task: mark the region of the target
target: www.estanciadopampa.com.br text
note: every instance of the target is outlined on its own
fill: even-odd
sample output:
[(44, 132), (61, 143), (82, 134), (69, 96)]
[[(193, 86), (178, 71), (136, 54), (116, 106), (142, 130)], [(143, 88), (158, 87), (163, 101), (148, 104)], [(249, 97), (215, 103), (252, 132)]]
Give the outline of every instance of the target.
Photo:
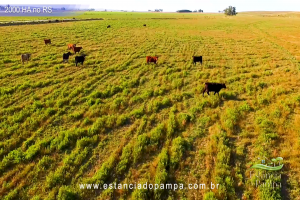
[(81, 189), (100, 190), (112, 189), (119, 190), (124, 189), (129, 190), (142, 189), (159, 190), (157, 189), (166, 190), (177, 190), (192, 189), (196, 190), (207, 189), (217, 189), (219, 188), (219, 184), (215, 184), (211, 182), (210, 184), (201, 183), (187, 184), (168, 183), (164, 184), (138, 183), (127, 184), (123, 183), (124, 184), (118, 183), (120, 184), (115, 183), (105, 184), (79, 184), (79, 188)]

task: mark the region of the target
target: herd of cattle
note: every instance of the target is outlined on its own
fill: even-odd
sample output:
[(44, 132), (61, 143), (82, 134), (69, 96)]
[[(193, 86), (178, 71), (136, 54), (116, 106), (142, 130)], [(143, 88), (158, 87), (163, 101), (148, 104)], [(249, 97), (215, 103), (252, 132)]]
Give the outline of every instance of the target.
[[(79, 53), (82, 48), (83, 47), (76, 47), (76, 44), (68, 44), (68, 48), (70, 51), (70, 49), (74, 51), (74, 54)], [(76, 67), (79, 62), (80, 64), (81, 62), (82, 66), (85, 59), (86, 55), (80, 55), (82, 56), (77, 56), (75, 57), (75, 61)], [(22, 54), (21, 56), (21, 60), (24, 65), (25, 60), (26, 61), (28, 62), (31, 56), (31, 54)], [(63, 62), (68, 62), (69, 56), (73, 54), (70, 52), (67, 53), (64, 53), (63, 56)], [(51, 39), (44, 39), (45, 45), (51, 44)]]
[[(226, 88), (226, 85), (221, 83), (209, 83), (207, 82), (202, 92), (204, 97), (204, 94), (206, 91), (209, 96), (209, 92), (212, 91), (213, 91), (215, 96), (216, 92), (219, 96), (219, 92), (222, 88)], [(82, 48), (83, 47), (76, 47), (76, 44), (68, 44), (68, 48), (69, 50), (73, 50), (74, 54), (79, 53)], [(146, 56), (146, 58), (147, 64), (152, 63), (157, 64), (158, 58), (158, 56)], [(75, 64), (81, 63), (83, 66), (83, 63), (85, 60), (86, 55), (75, 56)], [(21, 60), (24, 65), (24, 61), (26, 61), (28, 62), (31, 56), (31, 54), (22, 54), (21, 56)], [(193, 60), (194, 66), (198, 61), (202, 66), (202, 56), (193, 56)], [(63, 54), (63, 63), (68, 62), (69, 58), (69, 57), (73, 54), (69, 52)], [(44, 39), (45, 45), (51, 44), (51, 39)], [(112, 27), (110, 25), (106, 27), (108, 28)], [(146, 24), (142, 25), (145, 26), (146, 26)]]

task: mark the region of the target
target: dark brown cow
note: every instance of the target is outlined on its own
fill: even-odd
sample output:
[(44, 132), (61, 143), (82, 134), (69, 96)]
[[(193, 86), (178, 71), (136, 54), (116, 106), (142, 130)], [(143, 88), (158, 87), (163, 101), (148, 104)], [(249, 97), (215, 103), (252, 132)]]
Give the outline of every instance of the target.
[(22, 54), (21, 56), (21, 60), (24, 65), (24, 61), (27, 61), (28, 62), (31, 56), (31, 54)]
[(73, 49), (73, 47), (76, 47), (76, 44), (68, 44), (68, 49)]
[(215, 96), (216, 92), (219, 96), (219, 92), (222, 88), (226, 88), (226, 85), (221, 83), (205, 83), (205, 87), (202, 92), (203, 94), (203, 98), (204, 96), (204, 94), (206, 91), (209, 96), (209, 92), (212, 91), (213, 91)]
[(146, 24), (142, 25), (146, 27)]
[(202, 66), (202, 56), (193, 56), (193, 63), (196, 64), (196, 62), (200, 62)]
[(45, 45), (50, 44), (51, 44), (51, 39), (44, 39)]
[(76, 55), (77, 51), (79, 53), (82, 48), (83, 47), (73, 47), (73, 50)]
[(107, 28), (110, 28), (112, 26), (108, 25)]
[(151, 56), (146, 56), (147, 64), (150, 62), (152, 62), (156, 64), (157, 64), (158, 57), (156, 56), (157, 57)]

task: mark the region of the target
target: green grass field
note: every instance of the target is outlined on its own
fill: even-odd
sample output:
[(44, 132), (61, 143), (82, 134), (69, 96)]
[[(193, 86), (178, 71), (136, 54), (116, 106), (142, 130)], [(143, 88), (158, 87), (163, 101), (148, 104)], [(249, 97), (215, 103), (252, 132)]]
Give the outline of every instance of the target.
[[(105, 20), (95, 21), (0, 27), (0, 171), (0, 199), (169, 199), (240, 200), (257, 199), (266, 200), (289, 199), (300, 200), (300, 58), (300, 14), (292, 12), (258, 12), (240, 13), (234, 17), (226, 17), (222, 14), (134, 13), (92, 12), (81, 17), (99, 17)], [(219, 183), (219, 189), (193, 190), (125, 190), (81, 190), (78, 184), (113, 183), (164, 183), (201, 184)], [(281, 188), (254, 187), (255, 176), (250, 178), (250, 167), (262, 157), (274, 158), (283, 157), (284, 166), (281, 172)], [(62, 54), (67, 52), (68, 43), (76, 43), (87, 56), (83, 66), (75, 67), (74, 55), (70, 57), (69, 63), (62, 63)], [(221, 90), (220, 96), (201, 94), (205, 82), (215, 82), (226, 83), (227, 88)], [(158, 65), (146, 64), (146, 56), (159, 56)], [(192, 65), (192, 55), (203, 55), (203, 64)], [(32, 59), (23, 65), (20, 60), (23, 53), (32, 53)], [(45, 38), (51, 38), (52, 44), (47, 46), (43, 43)], [(266, 183), (276, 178), (264, 178)], [(0, 18), (1, 21), (16, 19)], [(108, 24), (113, 28), (107, 29)]]

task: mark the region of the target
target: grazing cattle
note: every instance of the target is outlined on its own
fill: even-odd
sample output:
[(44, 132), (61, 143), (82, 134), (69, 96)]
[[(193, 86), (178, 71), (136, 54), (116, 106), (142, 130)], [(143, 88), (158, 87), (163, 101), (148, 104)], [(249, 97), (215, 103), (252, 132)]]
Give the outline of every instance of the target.
[(83, 47), (73, 47), (73, 50), (76, 55), (77, 51), (79, 53), (82, 48)]
[(158, 57), (156, 56), (157, 57), (150, 56), (146, 56), (147, 64), (150, 62), (152, 62), (156, 64), (157, 64)]
[(202, 56), (193, 56), (193, 63), (196, 64), (196, 62), (200, 62), (202, 66)]
[(107, 28), (110, 28), (112, 26), (108, 25)]
[(83, 63), (85, 59), (85, 56), (87, 55), (84, 55), (80, 56), (76, 56), (75, 59), (76, 67), (77, 65), (77, 63), (81, 63), (83, 66)]
[(63, 62), (68, 61), (70, 55), (72, 55), (69, 51), (68, 53), (64, 53), (63, 56)]
[(73, 49), (73, 47), (76, 47), (76, 44), (68, 44), (68, 49)]
[(203, 93), (203, 97), (204, 97), (204, 93), (207, 92), (208, 96), (210, 91), (214, 91), (214, 96), (217, 93), (219, 96), (219, 92), (222, 88), (226, 88), (226, 85), (225, 84), (217, 83), (205, 83), (205, 87), (202, 92)]
[(142, 25), (146, 27), (146, 24)]
[(27, 61), (28, 62), (31, 56), (31, 54), (22, 54), (21, 56), (21, 60), (23, 63), (24, 65), (24, 61)]
[(45, 45), (50, 44), (51, 44), (51, 39), (44, 39)]

